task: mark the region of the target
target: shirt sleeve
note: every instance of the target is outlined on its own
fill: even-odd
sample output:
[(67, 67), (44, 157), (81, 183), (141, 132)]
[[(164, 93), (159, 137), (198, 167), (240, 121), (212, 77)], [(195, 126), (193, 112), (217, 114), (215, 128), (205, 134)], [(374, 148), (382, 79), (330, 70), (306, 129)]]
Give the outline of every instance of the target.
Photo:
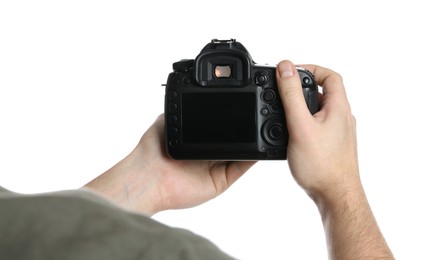
[(184, 260), (191, 259), (195, 260), (206, 259), (216, 260), (233, 258), (221, 251), (212, 243), (206, 239), (186, 230), (169, 227), (143, 215), (126, 211), (103, 199), (94, 193), (82, 190), (58, 192), (33, 195), (24, 195), (11, 192), (0, 187), (0, 259), (67, 259), (89, 259), (102, 260), (121, 259), (130, 260), (153, 259)]

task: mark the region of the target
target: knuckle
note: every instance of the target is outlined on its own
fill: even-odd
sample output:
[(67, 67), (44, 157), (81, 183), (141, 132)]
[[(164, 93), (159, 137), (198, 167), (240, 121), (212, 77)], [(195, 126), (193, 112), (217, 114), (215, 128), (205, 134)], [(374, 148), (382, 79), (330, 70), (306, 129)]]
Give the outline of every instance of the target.
[(334, 72), (334, 75), (337, 81), (337, 82), (342, 84), (343, 83), (343, 79), (342, 75), (336, 72)]

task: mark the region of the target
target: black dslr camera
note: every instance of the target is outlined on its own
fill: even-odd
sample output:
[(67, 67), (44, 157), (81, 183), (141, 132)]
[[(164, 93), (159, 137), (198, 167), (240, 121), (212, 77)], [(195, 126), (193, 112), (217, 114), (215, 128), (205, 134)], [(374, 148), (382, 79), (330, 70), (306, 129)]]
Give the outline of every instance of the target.
[[(173, 72), (169, 74), (166, 86), (165, 103), (165, 138), (167, 151), (170, 157), (175, 159), (196, 160), (269, 160), (286, 159), (288, 136), (284, 112), (279, 95), (275, 75), (275, 67), (256, 65), (245, 47), (240, 43), (233, 40), (213, 40), (205, 46), (195, 60), (182, 60), (173, 64)], [(304, 95), (308, 108), (312, 114), (316, 113), (319, 109), (318, 87), (312, 74), (305, 69), (297, 68), (301, 81)]]

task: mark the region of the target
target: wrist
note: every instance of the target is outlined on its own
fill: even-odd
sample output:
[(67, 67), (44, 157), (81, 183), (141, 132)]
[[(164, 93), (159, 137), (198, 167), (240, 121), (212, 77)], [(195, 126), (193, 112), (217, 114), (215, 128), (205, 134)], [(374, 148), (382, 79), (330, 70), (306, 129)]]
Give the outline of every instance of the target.
[(339, 182), (334, 183), (330, 183), (327, 185), (325, 185), (321, 188), (319, 187), (315, 189), (308, 190), (307, 193), (317, 206), (323, 218), (325, 215), (335, 211), (340, 210), (344, 207), (353, 207), (358, 204), (362, 203), (362, 201), (367, 201), (364, 190), (358, 175), (352, 177), (354, 178), (348, 178)]
[(118, 205), (126, 209), (143, 213), (151, 216), (160, 211), (161, 207), (157, 189), (157, 179), (155, 175), (158, 171), (154, 169), (155, 165), (147, 164), (143, 159), (138, 145), (130, 154), (118, 163), (92, 181), (84, 186), (109, 199)]

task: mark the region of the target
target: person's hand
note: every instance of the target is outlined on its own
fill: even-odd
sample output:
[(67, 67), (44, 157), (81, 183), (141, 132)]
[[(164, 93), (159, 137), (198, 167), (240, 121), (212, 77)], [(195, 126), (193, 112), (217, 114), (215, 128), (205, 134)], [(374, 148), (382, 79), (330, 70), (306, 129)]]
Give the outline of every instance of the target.
[(225, 161), (204, 161), (182, 160), (174, 160), (168, 157), (165, 150), (164, 135), (164, 117), (160, 116), (149, 130), (143, 136), (138, 146), (139, 151), (147, 157), (142, 160), (147, 163), (149, 169), (153, 163), (157, 171), (156, 177), (159, 181), (158, 192), (162, 199), (162, 205), (161, 209), (169, 209), (186, 208), (198, 205), (218, 196), (226, 190), (248, 170), (256, 162), (250, 161), (227, 162)]
[(319, 66), (307, 65), (301, 65), (313, 73), (318, 83), (323, 89), (320, 111), (312, 116), (308, 109), (302, 93), (300, 79), (294, 65), (288, 61), (282, 61), (277, 68), (277, 79), (279, 91), (284, 108), (289, 136), (287, 158), (291, 172), (298, 183), (315, 202), (321, 215), (327, 240), (329, 255), (331, 259), (395, 259), (392, 254), (379, 228), (373, 215), (360, 180), (357, 155), (356, 124), (349, 105), (341, 76), (333, 71)]
[(163, 210), (186, 208), (196, 206), (216, 197), (222, 193), (244, 174), (255, 162), (249, 161), (236, 162), (208, 161), (180, 161), (169, 158), (165, 151), (164, 136), (164, 118), (162, 114), (145, 133), (132, 153), (112, 168), (85, 186), (104, 195), (120, 205), (133, 210), (144, 212), (151, 215)]
[(276, 72), (278, 86), (286, 117), (289, 139), (287, 156), (290, 169), (294, 177), (300, 186), (305, 189), (310, 196), (328, 195), (324, 193), (334, 193), (338, 190), (343, 190), (344, 186), (359, 184), (356, 142), (356, 124), (347, 99), (341, 76), (333, 71), (316, 65), (300, 65), (313, 73), (317, 82), (323, 89), (323, 94), (320, 94), (321, 110), (312, 116), (308, 109), (303, 95), (299, 76), (294, 65), (289, 61), (282, 61), (278, 66)]

